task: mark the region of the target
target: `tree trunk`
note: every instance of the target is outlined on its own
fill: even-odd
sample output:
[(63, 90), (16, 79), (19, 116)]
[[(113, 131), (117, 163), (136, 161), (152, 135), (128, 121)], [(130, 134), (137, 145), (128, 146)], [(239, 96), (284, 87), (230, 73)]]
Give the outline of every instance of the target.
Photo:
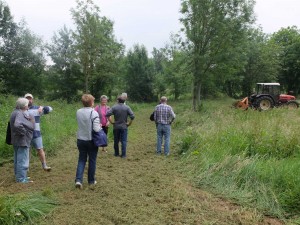
[(193, 109), (194, 111), (198, 111), (200, 109), (201, 103), (201, 82), (199, 81), (197, 82), (195, 82), (193, 88)]

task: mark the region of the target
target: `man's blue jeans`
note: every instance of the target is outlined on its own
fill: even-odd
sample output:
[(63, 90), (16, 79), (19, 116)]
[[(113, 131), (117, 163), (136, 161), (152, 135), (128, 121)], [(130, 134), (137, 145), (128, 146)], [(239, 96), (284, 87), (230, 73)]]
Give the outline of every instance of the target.
[(163, 138), (164, 138), (164, 153), (165, 155), (169, 155), (170, 147), (170, 139), (171, 129), (171, 125), (167, 124), (159, 124), (161, 123), (157, 124), (157, 154), (161, 154), (161, 150)]
[(16, 179), (17, 182), (21, 182), (23, 180), (27, 178), (27, 173), (29, 166), (29, 147), (23, 146), (14, 146), (14, 171)]
[(77, 164), (76, 178), (75, 182), (79, 182), (82, 183), (83, 181), (83, 177), (85, 166), (88, 158), (88, 183), (90, 184), (94, 184), (95, 180), (96, 163), (98, 150), (98, 147), (94, 145), (92, 141), (89, 141), (77, 140), (77, 146), (79, 151), (78, 166)]
[(115, 129), (113, 130), (114, 140), (114, 146), (115, 156), (119, 156), (119, 142), (121, 142), (121, 157), (125, 158), (126, 156), (127, 138), (128, 133), (128, 129)]

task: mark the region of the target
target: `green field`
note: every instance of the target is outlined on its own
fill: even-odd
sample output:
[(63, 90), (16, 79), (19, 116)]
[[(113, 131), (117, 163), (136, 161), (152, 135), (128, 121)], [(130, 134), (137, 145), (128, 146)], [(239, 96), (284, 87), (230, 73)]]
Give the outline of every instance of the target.
[[(204, 101), (201, 112), (192, 112), (190, 101), (170, 102), (177, 116), (176, 120), (172, 127), (171, 156), (167, 158), (155, 156), (155, 125), (148, 119), (156, 104), (139, 104), (129, 103), (136, 115), (136, 119), (129, 131), (128, 158), (125, 162), (113, 157), (111, 129), (110, 130), (110, 148), (108, 154), (99, 153), (97, 168), (98, 185), (96, 190), (85, 189), (80, 192), (74, 188), (74, 178), (77, 161), (75, 112), (81, 104), (68, 105), (64, 102), (43, 102), (37, 99), (35, 104), (51, 105), (55, 110), (41, 120), (45, 148), (49, 164), (54, 168), (50, 173), (43, 172), (34, 153), (31, 157), (30, 176), (34, 178), (35, 183), (24, 187), (14, 183), (12, 157), (12, 147), (4, 144), (6, 124), (14, 107), (15, 97), (9, 96), (0, 98), (2, 119), (0, 134), (1, 141), (0, 148), (1, 171), (0, 186), (0, 221), (5, 221), (9, 224), (33, 220), (37, 224), (246, 224), (299, 224), (300, 180), (299, 176), (300, 166), (299, 154), (300, 142), (298, 133), (300, 110), (274, 109), (267, 112), (260, 112), (252, 110), (242, 111), (231, 108), (232, 100), (227, 99)], [(38, 201), (41, 208), (45, 204), (45, 209), (37, 213), (34, 207), (21, 218), (15, 216), (20, 201), (26, 201), (29, 205)], [(96, 215), (92, 218), (89, 213), (81, 216), (80, 211), (86, 211)]]

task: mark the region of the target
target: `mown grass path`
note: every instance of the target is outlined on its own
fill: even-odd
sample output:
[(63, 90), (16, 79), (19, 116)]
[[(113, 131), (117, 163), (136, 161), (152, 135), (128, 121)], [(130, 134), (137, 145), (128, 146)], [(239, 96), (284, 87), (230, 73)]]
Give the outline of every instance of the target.
[[(50, 215), (36, 222), (37, 224), (66, 225), (96, 225), (100, 224), (107, 225), (125, 225), (129, 224), (144, 225), (218, 224), (228, 225), (233, 224), (283, 224), (273, 219), (263, 217), (254, 210), (250, 211), (213, 196), (192, 186), (190, 182), (176, 169), (179, 164), (178, 159), (173, 151), (169, 157), (155, 155), (156, 132), (154, 123), (148, 119), (152, 109), (145, 108), (136, 113), (136, 118), (129, 130), (127, 158), (123, 159), (113, 156), (112, 142), (109, 144), (108, 153), (99, 152), (97, 164), (96, 178), (98, 183), (94, 190), (90, 189), (85, 182), (83, 191), (74, 188), (74, 179), (78, 154), (75, 136), (66, 141), (65, 146), (58, 150), (58, 156), (47, 159), (53, 170), (49, 173), (42, 171), (36, 157), (31, 161), (30, 175), (35, 182), (27, 185), (14, 184), (13, 173), (13, 164), (8, 164), (0, 168), (2, 176), (0, 183), (0, 192), (7, 193), (42, 191), (54, 196), (58, 200), (59, 204)], [(177, 132), (174, 128), (171, 141), (174, 147)]]

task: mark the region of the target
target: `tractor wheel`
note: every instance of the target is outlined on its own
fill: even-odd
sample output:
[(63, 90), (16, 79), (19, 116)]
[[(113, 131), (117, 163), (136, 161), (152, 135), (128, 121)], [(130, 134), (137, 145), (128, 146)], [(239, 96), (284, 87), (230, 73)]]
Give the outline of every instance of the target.
[(266, 96), (264, 96), (260, 97), (258, 100), (257, 98), (256, 104), (259, 110), (261, 111), (265, 111), (270, 109), (274, 107), (274, 105), (273, 101), (270, 97)]
[(290, 109), (297, 109), (299, 107), (299, 103), (296, 101), (290, 100), (292, 101), (288, 101), (287, 103), (287, 107)]

